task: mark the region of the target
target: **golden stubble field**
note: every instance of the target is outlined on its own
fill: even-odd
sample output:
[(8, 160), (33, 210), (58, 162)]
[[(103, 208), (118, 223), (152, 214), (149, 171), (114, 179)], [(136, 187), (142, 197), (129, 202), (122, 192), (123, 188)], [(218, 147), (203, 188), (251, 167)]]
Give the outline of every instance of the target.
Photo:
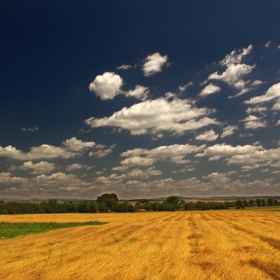
[(114, 213), (98, 214), (59, 214), (0, 216), (0, 221), (11, 222), (49, 222), (92, 221), (96, 220), (110, 222), (100, 226), (88, 226), (64, 229), (33, 235), (21, 236), (11, 239), (0, 239), (0, 279), (8, 280), (29, 279), (106, 279), (110, 280), (117, 279), (160, 279), (228, 279), (280, 279), (280, 212), (238, 211), (225, 211), (189, 212), (169, 212), (118, 214)]

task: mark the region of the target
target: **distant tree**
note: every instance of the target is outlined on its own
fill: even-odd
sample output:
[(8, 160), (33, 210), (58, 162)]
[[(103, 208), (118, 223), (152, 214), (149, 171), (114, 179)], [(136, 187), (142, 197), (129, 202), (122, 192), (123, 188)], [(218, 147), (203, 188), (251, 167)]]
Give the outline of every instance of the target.
[(258, 207), (262, 206), (262, 200), (258, 198), (257, 197), (256, 202)]
[(89, 206), (90, 208), (90, 212), (93, 213), (97, 213), (95, 212), (99, 211), (98, 203), (93, 201), (91, 201)]
[(268, 197), (267, 202), (269, 206), (273, 206), (274, 204), (274, 199), (273, 198), (269, 198)]
[(255, 206), (257, 205), (255, 200), (251, 199), (249, 201), (249, 206), (252, 206), (250, 207)]
[(180, 208), (184, 208), (185, 202), (184, 200), (179, 200), (178, 205), (179, 203)]
[(57, 199), (49, 199), (48, 203), (51, 205), (57, 205)]
[(262, 201), (262, 206), (268, 206), (269, 205), (266, 199), (263, 198)]
[(8, 214), (6, 207), (6, 203), (3, 202), (5, 201), (1, 201), (0, 204), (0, 214)]
[(102, 212), (100, 213), (104, 212), (108, 212), (108, 208), (104, 202), (99, 202), (98, 205), (99, 212)]
[(239, 200), (237, 200), (236, 202), (235, 200), (236, 209), (245, 209), (245, 205), (243, 201)]
[(248, 203), (247, 199), (243, 199), (245, 200), (242, 200), (242, 202), (246, 208), (247, 207), (249, 206), (249, 201)]
[(115, 212), (135, 212), (135, 206), (131, 204), (126, 201), (123, 202), (119, 203), (118, 203), (113, 206), (112, 210)]
[(190, 203), (185, 203), (184, 208), (185, 210), (190, 211), (194, 210), (195, 208), (195, 204), (192, 202), (188, 202)]
[(179, 201), (179, 199), (175, 196), (171, 196), (166, 199), (166, 203), (169, 204), (178, 205)]
[(8, 202), (7, 205), (7, 209), (6, 207), (8, 214), (20, 214), (20, 210), (17, 202)]
[(67, 212), (70, 213), (76, 213), (78, 212), (78, 208), (77, 203), (73, 202), (74, 201), (70, 201), (66, 203), (67, 207)]
[(91, 212), (90, 207), (90, 203), (87, 201), (82, 201), (84, 202), (79, 202), (77, 206), (78, 208), (78, 212), (81, 213), (89, 213)]
[(112, 193), (111, 194), (107, 193), (106, 194), (102, 194), (102, 195), (97, 197), (97, 202), (100, 206), (100, 203), (104, 203), (108, 209), (112, 210), (113, 206), (118, 203), (118, 198), (116, 194)]
[(151, 206), (152, 211), (161, 211), (161, 203), (157, 202), (153, 202), (152, 201)]
[(137, 201), (140, 203), (147, 203), (151, 202), (147, 199), (141, 199)]

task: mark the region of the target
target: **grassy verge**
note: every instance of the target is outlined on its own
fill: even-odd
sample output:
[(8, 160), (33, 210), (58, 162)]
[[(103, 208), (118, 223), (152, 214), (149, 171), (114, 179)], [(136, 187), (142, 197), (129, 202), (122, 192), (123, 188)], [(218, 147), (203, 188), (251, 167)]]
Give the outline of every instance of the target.
[(106, 222), (91, 221), (89, 222), (85, 222), (81, 223), (77, 222), (61, 223), (49, 222), (51, 223), (14, 223), (0, 222), (0, 237), (1, 239), (12, 238), (21, 235), (33, 234), (38, 233), (47, 232), (58, 229), (65, 228), (81, 226), (95, 225), (99, 225), (106, 224)]

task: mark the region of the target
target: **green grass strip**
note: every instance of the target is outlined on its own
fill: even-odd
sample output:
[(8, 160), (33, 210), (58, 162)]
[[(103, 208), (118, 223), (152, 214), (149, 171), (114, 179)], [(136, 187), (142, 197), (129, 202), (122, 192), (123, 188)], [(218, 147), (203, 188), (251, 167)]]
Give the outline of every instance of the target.
[(58, 229), (65, 228), (81, 226), (90, 226), (106, 224), (108, 222), (89, 221), (91, 222), (86, 222), (80, 223), (78, 222), (60, 223), (51, 222), (47, 223), (14, 223), (0, 222), (0, 239), (4, 239), (11, 238), (21, 235), (34, 234), (38, 233), (47, 232)]

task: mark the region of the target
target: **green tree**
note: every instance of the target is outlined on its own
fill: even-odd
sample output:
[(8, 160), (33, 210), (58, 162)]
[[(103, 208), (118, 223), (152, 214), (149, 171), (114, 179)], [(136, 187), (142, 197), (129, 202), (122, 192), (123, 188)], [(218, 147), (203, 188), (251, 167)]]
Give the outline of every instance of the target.
[(6, 207), (6, 203), (3, 202), (5, 201), (0, 201), (0, 214), (7, 214), (8, 213)]
[(190, 211), (194, 210), (195, 208), (195, 204), (192, 202), (188, 202), (190, 203), (185, 203), (184, 208), (185, 210)]
[(84, 202), (79, 202), (78, 205), (78, 212), (81, 213), (90, 213), (91, 211), (90, 207), (90, 203), (87, 201), (82, 201)]
[(99, 202), (98, 204), (99, 212), (102, 212), (100, 213), (104, 212), (108, 212), (108, 209), (105, 203), (103, 202)]
[(171, 196), (166, 199), (166, 203), (169, 204), (178, 205), (179, 201), (179, 199), (175, 196)]
[(262, 206), (262, 200), (258, 198), (257, 197), (256, 202), (258, 207), (261, 206)]
[(76, 202), (70, 201), (66, 203), (67, 207), (67, 212), (70, 213), (77, 213), (78, 211), (78, 207)]
[(268, 206), (268, 204), (267, 200), (263, 198), (262, 201), (262, 206)]
[(273, 206), (274, 204), (274, 199), (273, 198), (269, 198), (268, 197), (267, 202), (269, 206)]
[(113, 206), (117, 204), (118, 202), (118, 198), (116, 194), (112, 193), (111, 194), (107, 193), (106, 194), (102, 194), (102, 195), (97, 197), (97, 202), (100, 206), (100, 203), (104, 203), (108, 209), (112, 210)]

